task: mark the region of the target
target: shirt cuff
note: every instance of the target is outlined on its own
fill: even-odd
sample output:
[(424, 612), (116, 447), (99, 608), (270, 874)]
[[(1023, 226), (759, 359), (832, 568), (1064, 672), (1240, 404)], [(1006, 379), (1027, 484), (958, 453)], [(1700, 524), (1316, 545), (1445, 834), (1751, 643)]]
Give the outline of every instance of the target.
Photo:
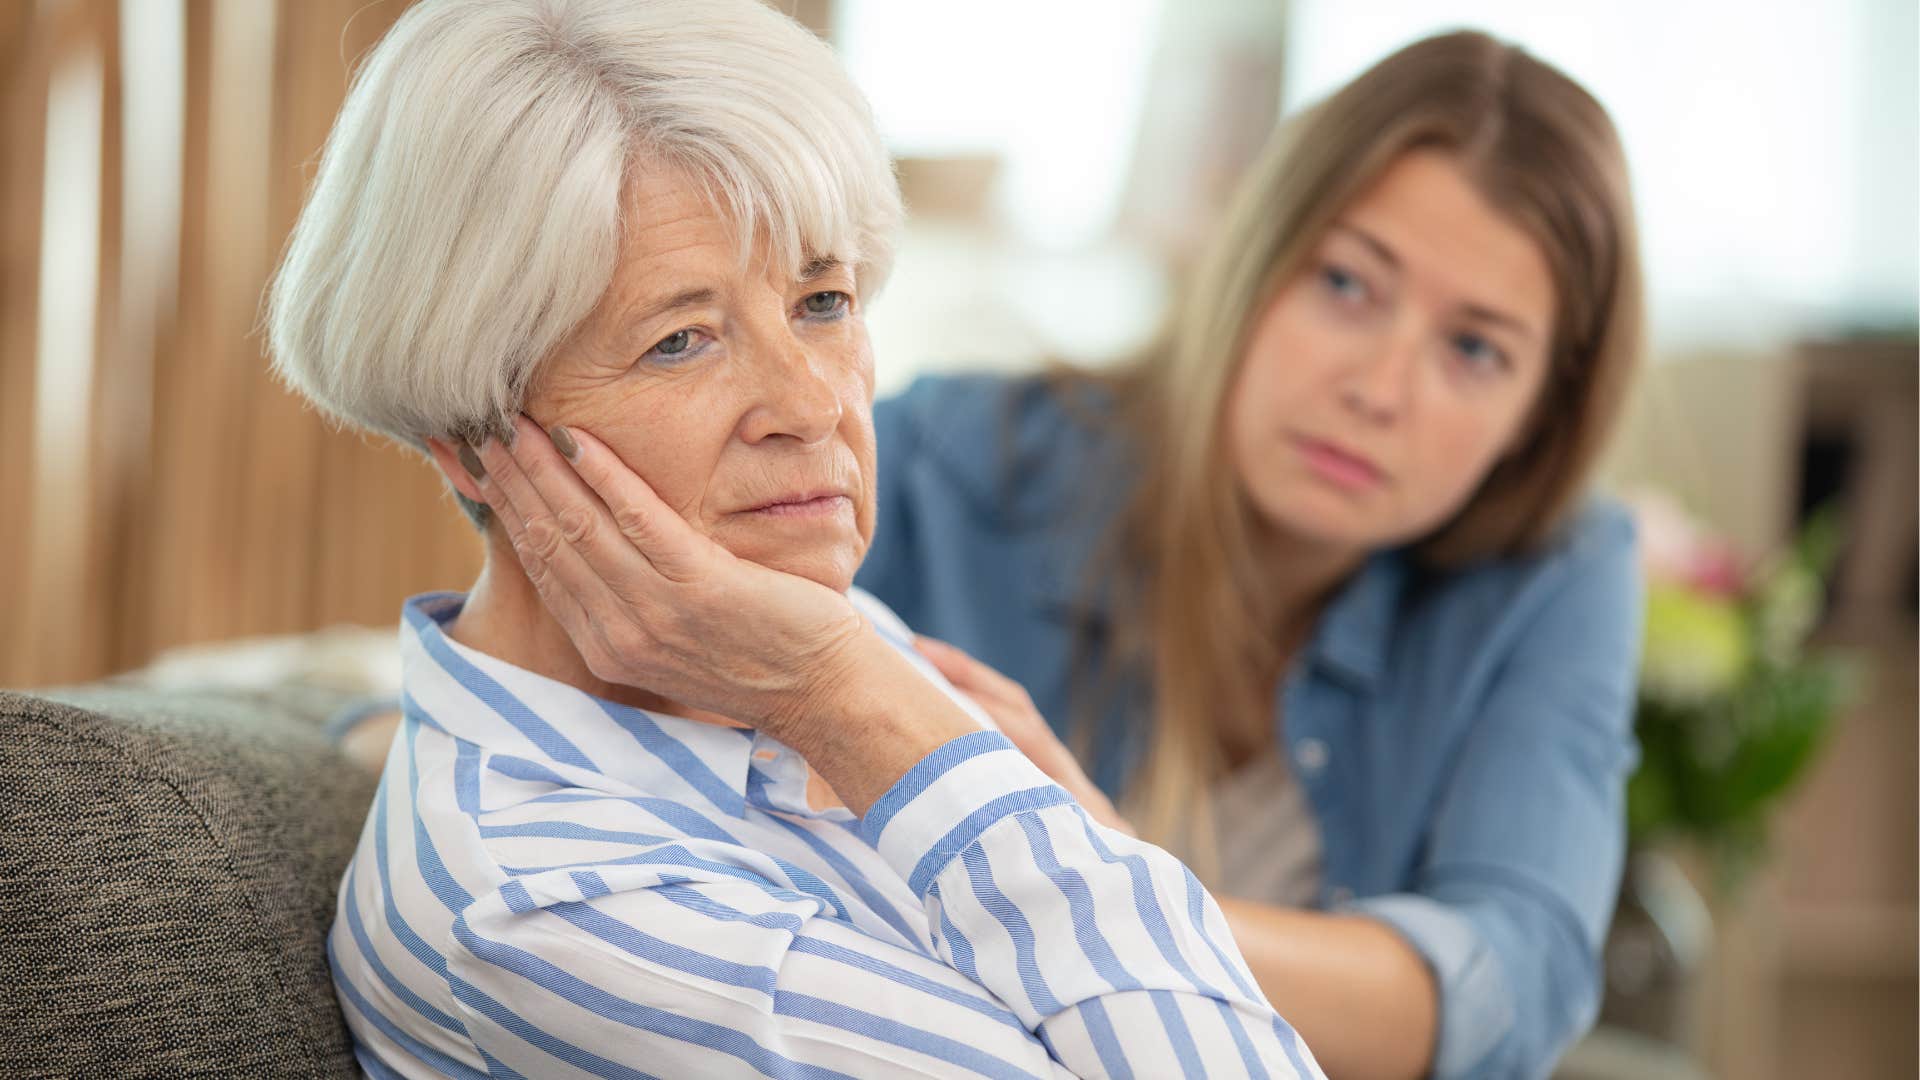
[(1071, 796), (1042, 772), (1000, 732), (981, 730), (954, 738), (923, 758), (871, 806), (860, 824), (860, 835), (905, 879), (914, 894), (924, 900), (931, 883), (948, 864), (992, 826), (1015, 814), (1073, 802)]
[(1516, 1020), (1516, 1010), (1498, 957), (1469, 918), (1445, 903), (1418, 894), (1400, 893), (1359, 899), (1340, 906), (1337, 910), (1374, 918), (1396, 931), (1421, 955), (1435, 978), (1438, 997), (1438, 1033), (1433, 1072), (1435, 1080), (1470, 1076), (1491, 1051), (1511, 1032)]

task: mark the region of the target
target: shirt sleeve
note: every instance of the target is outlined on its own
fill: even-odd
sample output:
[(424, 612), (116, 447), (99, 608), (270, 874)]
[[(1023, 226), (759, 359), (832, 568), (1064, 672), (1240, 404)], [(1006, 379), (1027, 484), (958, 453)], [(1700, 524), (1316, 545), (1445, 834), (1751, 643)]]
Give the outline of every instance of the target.
[(1073, 1075), (1321, 1077), (1303, 1042), (1261, 996), (1217, 905), (1184, 864), (1157, 848), (1097, 825), (1001, 734), (985, 731), (957, 738), (923, 760), (869, 810), (862, 832), (923, 902), (935, 931), (931, 944), (941, 959), (1007, 1005)]
[[(450, 970), (477, 1003), (462, 1020), (489, 1058), (532, 1076), (557, 1057), (598, 1075), (695, 1075), (1092, 1077), (1117, 1075), (1320, 1077), (1308, 1050), (1259, 995), (1213, 901), (1176, 859), (1097, 826), (998, 732), (957, 738), (920, 763), (876, 804), (859, 829), (924, 904), (933, 930), (923, 942), (886, 941), (837, 916), (832, 905), (750, 850), (675, 839), (610, 864), (516, 877), (473, 903), (456, 920)], [(485, 1004), (513, 1000), (512, 1014)]]
[(1343, 909), (1376, 917), (1398, 931), (1424, 958), (1439, 984), (1440, 1022), (1433, 1074), (1437, 1078), (1543, 1076), (1597, 1015), (1601, 982), (1599, 958), (1615, 901), (1624, 853), (1624, 788), (1636, 758), (1631, 726), (1635, 696), (1642, 589), (1630, 523), (1607, 519), (1602, 533), (1566, 564), (1495, 677), (1435, 814), (1414, 890), (1350, 902)]

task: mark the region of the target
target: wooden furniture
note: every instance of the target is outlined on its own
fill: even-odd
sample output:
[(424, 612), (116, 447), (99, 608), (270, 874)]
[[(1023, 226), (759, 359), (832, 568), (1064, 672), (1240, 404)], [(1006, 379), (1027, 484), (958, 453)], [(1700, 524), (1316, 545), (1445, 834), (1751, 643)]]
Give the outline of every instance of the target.
[(1829, 743), (1775, 821), (1772, 862), (1732, 901), (1715, 905), (1716, 940), (1695, 1047), (1714, 1075), (1754, 1080), (1809, 1076), (1910, 1078), (1916, 1075), (1916, 955), (1920, 955), (1916, 810), (1916, 583), (1916, 349), (1911, 340), (1808, 343), (1782, 356), (1690, 356), (1654, 366), (1628, 428), (1614, 474), (1619, 484), (1654, 483), (1674, 490), (1749, 551), (1764, 552), (1788, 541), (1803, 511), (1833, 495), (1842, 498), (1845, 550), (1832, 584), (1832, 604), (1815, 641), (1854, 658), (1862, 695), (1836, 720)]
[(1844, 652), (1857, 663), (1860, 696), (1839, 720), (1826, 751), (1779, 821), (1778, 854), (1761, 909), (1775, 920), (1774, 942), (1762, 952), (1774, 971), (1771, 1026), (1774, 1054), (1767, 1074), (1727, 1071), (1725, 1075), (1911, 1078), (1920, 1074), (1914, 1023), (1920, 1003), (1915, 967), (1920, 951), (1920, 841), (1915, 799), (1917, 763), (1916, 658), (1920, 656), (1915, 573), (1920, 475), (1916, 415), (1920, 381), (1912, 341), (1809, 343), (1795, 359), (1802, 404), (1803, 485), (1798, 504), (1816, 504), (1830, 487), (1843, 501), (1845, 545), (1818, 645)]

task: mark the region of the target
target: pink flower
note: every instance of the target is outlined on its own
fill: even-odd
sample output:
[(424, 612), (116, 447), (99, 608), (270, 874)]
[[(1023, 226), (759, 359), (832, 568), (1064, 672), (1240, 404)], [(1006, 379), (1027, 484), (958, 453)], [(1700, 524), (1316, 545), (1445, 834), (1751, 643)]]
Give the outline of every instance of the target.
[(1627, 496), (1626, 501), (1636, 520), (1644, 570), (1650, 582), (1671, 584), (1708, 595), (1731, 598), (1742, 594), (1747, 586), (1747, 576), (1737, 551), (1727, 541), (1709, 534), (1672, 494), (1647, 488)]
[(1646, 488), (1628, 495), (1626, 501), (1636, 522), (1643, 567), (1650, 581), (1678, 582), (1687, 580), (1698, 538), (1698, 529), (1694, 521), (1670, 494)]
[(1746, 574), (1739, 556), (1730, 543), (1716, 539), (1703, 541), (1695, 550), (1684, 579), (1688, 586), (1703, 593), (1717, 597), (1734, 598), (1743, 594), (1747, 587)]

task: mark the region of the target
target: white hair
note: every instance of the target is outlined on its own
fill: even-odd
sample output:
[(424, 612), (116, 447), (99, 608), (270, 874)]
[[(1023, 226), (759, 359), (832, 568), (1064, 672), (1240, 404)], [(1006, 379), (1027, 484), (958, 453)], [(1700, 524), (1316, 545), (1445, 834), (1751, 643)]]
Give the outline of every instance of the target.
[(892, 234), (902, 215), (898, 187), (868, 106), (827, 45), (792, 20), (754, 0), (423, 0), (403, 14), (358, 70), (267, 298), (268, 333), (275, 372), (332, 418), (421, 448), (426, 437), (470, 439), (501, 430), (520, 407), (534, 369), (597, 305), (617, 265), (623, 180), (636, 157), (696, 176), (741, 235), (743, 257), (758, 242), (797, 271), (807, 260), (831, 257), (852, 268), (863, 296), (877, 291), (890, 269)]

